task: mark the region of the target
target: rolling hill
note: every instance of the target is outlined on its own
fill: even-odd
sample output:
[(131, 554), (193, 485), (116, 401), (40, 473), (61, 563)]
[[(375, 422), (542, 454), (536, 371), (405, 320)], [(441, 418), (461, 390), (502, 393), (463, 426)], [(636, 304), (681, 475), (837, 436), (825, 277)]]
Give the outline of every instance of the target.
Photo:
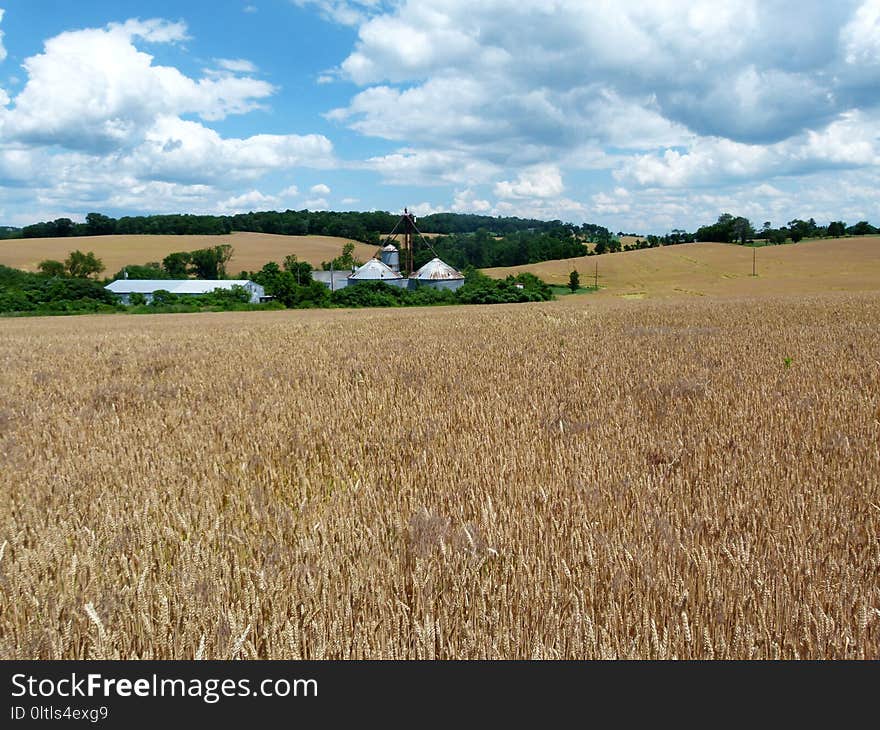
[[(71, 250), (93, 251), (105, 264), (105, 275), (110, 276), (126, 265), (144, 264), (148, 262), (159, 262), (171, 252), (188, 251), (227, 243), (233, 245), (234, 253), (228, 268), (230, 274), (258, 270), (269, 261), (281, 262), (285, 256), (292, 253), (316, 267), (322, 262), (338, 256), (348, 239), (325, 236), (293, 236), (240, 232), (216, 236), (133, 235), (20, 239), (0, 240), (0, 264), (35, 272), (40, 261), (47, 259), (64, 260)], [(355, 256), (366, 261), (376, 253), (376, 246), (355, 242)]]
[[(880, 236), (867, 237), (818, 240), (754, 249), (731, 244), (711, 243), (696, 243), (545, 262), (514, 267), (486, 269), (488, 276), (498, 277), (525, 272), (533, 273), (552, 284), (567, 284), (570, 270), (579, 270), (582, 286), (591, 286), (597, 265), (600, 293), (627, 298), (784, 293), (809, 293), (831, 291), (880, 291)], [(756, 251), (757, 277), (752, 276), (753, 251)]]

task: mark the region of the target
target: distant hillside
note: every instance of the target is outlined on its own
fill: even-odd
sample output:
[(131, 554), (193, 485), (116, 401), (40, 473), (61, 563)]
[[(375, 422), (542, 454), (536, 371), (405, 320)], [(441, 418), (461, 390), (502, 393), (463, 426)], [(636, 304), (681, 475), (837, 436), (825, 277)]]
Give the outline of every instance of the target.
[[(161, 235), (113, 235), (105, 236), (0, 240), (0, 264), (29, 271), (36, 271), (39, 262), (46, 259), (63, 260), (71, 250), (93, 251), (103, 262), (108, 276), (120, 270), (123, 266), (159, 262), (171, 252), (186, 251), (228, 243), (233, 246), (234, 254), (227, 268), (232, 276), (243, 270), (256, 271), (269, 261), (281, 263), (286, 255), (293, 254), (317, 267), (340, 254), (343, 246), (351, 239), (325, 236), (290, 236), (240, 232), (222, 236), (204, 235), (175, 236)], [(354, 256), (366, 261), (376, 253), (376, 246), (357, 242)]]
[[(570, 270), (578, 269), (582, 286), (591, 286), (597, 266), (602, 294), (633, 298), (654, 297), (757, 294), (776, 292), (805, 293), (836, 291), (880, 291), (880, 236), (810, 241), (755, 249), (732, 244), (696, 243), (545, 262), (514, 267), (485, 269), (489, 276), (498, 277), (525, 272), (534, 273), (549, 283), (567, 285)], [(752, 277), (753, 250), (756, 256), (758, 277)]]

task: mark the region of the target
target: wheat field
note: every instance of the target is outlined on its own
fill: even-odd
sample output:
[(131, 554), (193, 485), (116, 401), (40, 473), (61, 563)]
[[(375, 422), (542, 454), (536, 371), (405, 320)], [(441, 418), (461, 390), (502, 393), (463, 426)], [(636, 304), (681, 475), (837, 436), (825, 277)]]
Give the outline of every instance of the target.
[(105, 266), (104, 276), (112, 276), (124, 266), (159, 262), (171, 252), (188, 251), (229, 243), (233, 248), (233, 255), (227, 267), (230, 275), (235, 275), (242, 271), (257, 271), (270, 261), (281, 263), (287, 254), (295, 254), (315, 267), (340, 255), (343, 246), (350, 242), (355, 244), (355, 256), (365, 261), (375, 255), (377, 247), (343, 238), (328, 236), (295, 236), (242, 232), (236, 232), (226, 235), (123, 235), (0, 240), (0, 264), (29, 271), (36, 271), (40, 262), (46, 259), (64, 260), (71, 250), (93, 251)]
[[(549, 283), (566, 286), (571, 270), (578, 269), (582, 286), (592, 286), (597, 272), (601, 294), (633, 299), (739, 296), (765, 297), (780, 293), (797, 294), (842, 291), (880, 291), (880, 236), (802, 241), (797, 244), (753, 248), (721, 243), (693, 243), (571, 259), (549, 261), (508, 268), (487, 269), (486, 273), (494, 277), (523, 272), (534, 273)], [(753, 255), (757, 275), (753, 278)]]
[(532, 305), (395, 310), (273, 312), (0, 320), (0, 658), (797, 658), (880, 659), (880, 298), (875, 294), (825, 294), (816, 296), (638, 301), (585, 296)]

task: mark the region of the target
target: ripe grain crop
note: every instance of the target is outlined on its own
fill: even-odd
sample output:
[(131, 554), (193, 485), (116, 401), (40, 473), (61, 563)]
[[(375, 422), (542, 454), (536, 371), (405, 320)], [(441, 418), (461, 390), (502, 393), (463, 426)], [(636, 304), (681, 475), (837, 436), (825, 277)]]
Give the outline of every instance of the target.
[(880, 658), (880, 297), (873, 294), (827, 294), (823, 296), (657, 302), (571, 296), (560, 302), (516, 306), (0, 320), (0, 658)]
[(30, 271), (36, 271), (40, 262), (46, 259), (64, 260), (72, 250), (92, 251), (104, 263), (104, 276), (112, 276), (125, 266), (159, 262), (171, 252), (188, 251), (224, 244), (233, 246), (233, 254), (228, 266), (228, 273), (235, 275), (242, 271), (259, 271), (269, 260), (281, 264), (287, 255), (294, 254), (316, 267), (340, 255), (343, 246), (350, 242), (355, 244), (354, 256), (365, 261), (376, 253), (376, 246), (331, 236), (296, 236), (243, 232), (236, 232), (225, 235), (113, 235), (82, 237), (38, 238), (0, 240), (0, 264)]
[[(880, 291), (880, 236), (867, 236), (841, 239), (810, 240), (792, 244), (762, 247), (756, 251), (750, 247), (719, 243), (693, 243), (571, 259), (548, 261), (507, 268), (487, 269), (486, 273), (496, 278), (523, 272), (534, 273), (551, 284), (567, 285), (570, 271), (578, 269), (583, 287), (593, 285), (596, 272), (602, 294), (635, 298), (676, 298), (702, 296), (764, 296), (780, 294), (810, 294), (839, 291)], [(752, 277), (753, 263), (757, 276)]]

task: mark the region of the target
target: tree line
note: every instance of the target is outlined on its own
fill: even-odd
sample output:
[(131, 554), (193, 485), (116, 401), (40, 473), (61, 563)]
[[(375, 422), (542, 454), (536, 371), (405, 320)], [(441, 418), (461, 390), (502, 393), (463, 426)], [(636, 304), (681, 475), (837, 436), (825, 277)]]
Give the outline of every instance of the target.
[[(458, 213), (436, 213), (419, 218), (417, 224), (421, 232), (446, 236), (440, 243), (448, 252), (456, 247), (465, 249), (467, 258), (458, 258), (454, 262), (461, 265), (505, 266), (545, 260), (541, 256), (568, 258), (571, 252), (568, 248), (559, 256), (559, 241), (593, 244), (593, 253), (611, 253), (622, 250), (700, 241), (742, 243), (760, 238), (770, 243), (795, 242), (804, 238), (875, 234), (880, 230), (864, 220), (848, 226), (843, 220), (819, 226), (814, 219), (795, 219), (775, 228), (768, 220), (758, 229), (745, 217), (724, 213), (714, 223), (702, 226), (692, 233), (677, 228), (664, 235), (639, 235), (635, 244), (620, 244), (621, 231), (615, 236), (605, 227), (590, 223), (579, 225), (564, 222)], [(94, 212), (89, 213), (82, 224), (63, 217), (18, 228), (0, 225), (0, 239), (140, 234), (145, 235), (226, 235), (236, 231), (291, 235), (321, 235), (341, 237), (377, 245), (397, 224), (399, 216), (386, 211), (354, 212), (288, 210), (255, 212), (232, 215), (203, 215), (185, 214), (113, 217)], [(479, 235), (475, 243), (462, 237)], [(490, 243), (486, 236), (499, 242)]]
[(780, 244), (790, 240), (795, 243), (806, 238), (821, 238), (878, 234), (879, 230), (867, 221), (861, 221), (849, 226), (843, 221), (832, 221), (827, 225), (819, 225), (812, 217), (807, 220), (796, 218), (779, 227), (774, 227), (770, 221), (765, 221), (760, 229), (756, 229), (747, 218), (724, 213), (712, 224), (699, 228), (694, 235), (696, 240), (745, 244), (758, 238), (772, 244)]
[(748, 218), (723, 212), (714, 223), (699, 227), (694, 233), (676, 228), (662, 236), (654, 235), (640, 236), (619, 232), (618, 236), (626, 235), (637, 238), (634, 243), (621, 246), (619, 240), (610, 246), (595, 246), (594, 253), (613, 252), (617, 250), (631, 250), (699, 241), (741, 244), (753, 244), (759, 241), (766, 245), (778, 245), (790, 241), (794, 243), (810, 238), (836, 238), (847, 236), (876, 235), (880, 230), (864, 220), (848, 226), (844, 221), (832, 221), (825, 225), (819, 225), (813, 217), (806, 220), (795, 218), (775, 228), (770, 221), (764, 221), (760, 228), (756, 228)]
[[(392, 231), (400, 217), (386, 211), (354, 212), (288, 210), (255, 212), (232, 215), (204, 215), (184, 214), (112, 217), (96, 212), (89, 212), (82, 224), (66, 218), (40, 222), (20, 228), (0, 227), (0, 238), (44, 238), (113, 235), (227, 235), (233, 232), (253, 232), (286, 235), (321, 235), (341, 237), (375, 244)], [(473, 232), (483, 227), (499, 236), (519, 231), (545, 231), (561, 226), (573, 226), (556, 221), (448, 213), (428, 215), (418, 220), (418, 228), (424, 232), (447, 234)]]

